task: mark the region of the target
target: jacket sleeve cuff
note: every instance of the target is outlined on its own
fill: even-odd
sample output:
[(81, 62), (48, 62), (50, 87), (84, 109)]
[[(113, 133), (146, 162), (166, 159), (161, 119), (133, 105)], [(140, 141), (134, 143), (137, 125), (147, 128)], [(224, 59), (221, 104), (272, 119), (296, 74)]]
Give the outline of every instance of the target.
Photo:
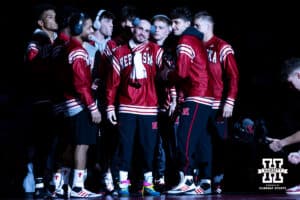
[(225, 104), (229, 106), (234, 107), (235, 100), (231, 98), (227, 98)]
[(115, 106), (113, 105), (108, 105), (106, 110), (107, 112), (114, 111), (115, 110)]
[(98, 108), (96, 103), (94, 102), (88, 106), (88, 108), (90, 111), (91, 112), (96, 111)]

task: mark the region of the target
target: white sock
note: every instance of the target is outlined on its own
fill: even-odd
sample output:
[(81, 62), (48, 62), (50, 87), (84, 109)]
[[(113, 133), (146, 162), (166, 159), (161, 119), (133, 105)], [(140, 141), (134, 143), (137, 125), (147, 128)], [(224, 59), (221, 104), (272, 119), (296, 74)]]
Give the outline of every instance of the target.
[(104, 179), (104, 180), (106, 187), (107, 190), (110, 191), (114, 190), (113, 180), (112, 175), (110, 171), (109, 171), (107, 172), (106, 173)]
[(74, 175), (72, 188), (75, 187), (79, 187), (84, 188), (84, 170), (82, 170), (74, 169)]
[(111, 180), (112, 180), (112, 173), (109, 171), (105, 173), (105, 177), (106, 177)]
[(144, 181), (151, 184), (153, 183), (153, 176), (151, 171), (149, 172), (144, 173)]
[(53, 174), (52, 180), (53, 184), (55, 186), (55, 190), (56, 189), (62, 186), (63, 184), (62, 174), (59, 172), (57, 172)]
[(126, 171), (120, 171), (119, 174), (120, 182), (123, 181), (128, 180), (128, 172)]

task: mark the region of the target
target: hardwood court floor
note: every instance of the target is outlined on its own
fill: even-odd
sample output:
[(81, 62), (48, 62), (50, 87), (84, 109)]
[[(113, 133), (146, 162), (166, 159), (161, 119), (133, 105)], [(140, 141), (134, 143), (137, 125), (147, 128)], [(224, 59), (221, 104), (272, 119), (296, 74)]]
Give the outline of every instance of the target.
[[(157, 197), (145, 196), (138, 196), (122, 197), (112, 196), (108, 195), (96, 198), (70, 198), (70, 200), (85, 200), (89, 199), (96, 200), (300, 200), (300, 194), (298, 195), (288, 195), (284, 193), (255, 193), (251, 192), (251, 193), (244, 192), (242, 193), (230, 193), (206, 195), (171, 195), (161, 194), (163, 195)], [(8, 196), (0, 199), (12, 199), (29, 200), (33, 200), (38, 199), (31, 196), (22, 197), (20, 196), (16, 197), (14, 193), (10, 197)], [(52, 198), (46, 197), (48, 198), (40, 198), (42, 199), (51, 200), (55, 200), (59, 198)]]
[[(118, 197), (106, 196), (98, 198), (94, 198), (92, 199), (107, 200), (118, 200), (116, 199), (125, 200), (300, 200), (300, 195), (296, 195), (276, 194), (223, 194), (221, 195), (182, 195), (178, 196), (170, 195), (162, 195), (158, 197)], [(86, 200), (86, 198), (74, 198), (74, 200), (84, 199)]]

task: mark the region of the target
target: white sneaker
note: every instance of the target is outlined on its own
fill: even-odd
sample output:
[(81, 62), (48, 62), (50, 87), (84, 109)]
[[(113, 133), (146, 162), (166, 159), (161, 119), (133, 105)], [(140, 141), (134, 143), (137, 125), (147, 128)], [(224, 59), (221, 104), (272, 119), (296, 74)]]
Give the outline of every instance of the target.
[(191, 191), (195, 190), (196, 187), (193, 181), (193, 179), (189, 179), (186, 177), (185, 177), (183, 182), (180, 182), (177, 186), (172, 189), (168, 191), (167, 190), (167, 194), (184, 194)]
[(54, 192), (56, 196), (58, 195), (59, 196), (63, 196), (64, 194), (64, 190), (61, 188), (56, 188)]
[(300, 185), (296, 185), (296, 186), (289, 188), (286, 190), (286, 194), (295, 195), (296, 195), (300, 194)]
[(211, 180), (209, 179), (201, 179), (200, 182), (200, 184), (199, 184), (202, 189), (204, 190), (204, 194), (210, 194), (212, 193), (211, 184)]
[(179, 189), (177, 188), (181, 186), (179, 185), (183, 185), (185, 181), (185, 177), (183, 171), (179, 171), (179, 183), (176, 187), (172, 188), (172, 190)]
[(211, 194), (211, 180), (209, 179), (201, 179), (199, 185), (197, 185), (193, 191), (189, 191), (184, 194), (187, 194), (192, 195), (207, 194)]
[(100, 197), (103, 195), (101, 194), (97, 194), (87, 190), (88, 189), (83, 188), (79, 188), (79, 191), (77, 191), (77, 188), (79, 187), (74, 187), (76, 188), (72, 188), (70, 196), (72, 197), (87, 198), (91, 198)]
[(194, 190), (186, 192), (183, 194), (192, 195), (203, 195), (204, 194), (204, 190), (199, 186), (196, 186)]
[(185, 180), (184, 173), (181, 171), (179, 171), (180, 179), (179, 180), (179, 184), (171, 189), (172, 190), (176, 190), (183, 186), (185, 182)]

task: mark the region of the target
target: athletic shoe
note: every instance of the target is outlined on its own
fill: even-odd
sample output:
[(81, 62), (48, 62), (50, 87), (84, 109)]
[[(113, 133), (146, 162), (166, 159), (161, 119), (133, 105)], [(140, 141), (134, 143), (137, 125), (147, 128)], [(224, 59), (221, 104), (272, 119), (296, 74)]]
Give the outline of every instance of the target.
[(75, 187), (73, 188), (72, 189), (70, 195), (71, 197), (82, 198), (93, 198), (100, 197), (103, 195), (101, 194), (97, 194), (87, 190), (87, 189), (79, 187)]
[(221, 194), (222, 193), (222, 189), (221, 184), (216, 184), (214, 187), (214, 193), (217, 194)]
[(186, 194), (184, 193), (189, 192), (195, 190), (196, 187), (193, 181), (193, 179), (189, 179), (186, 177), (185, 177), (183, 182), (180, 182), (177, 186), (172, 189), (168, 191), (167, 190), (167, 194)]
[(63, 184), (62, 189), (63, 187), (64, 193), (64, 197), (70, 198), (71, 194), (71, 190), (72, 190), (70, 186), (68, 185), (70, 184)]
[(185, 192), (184, 194), (194, 195), (211, 194), (211, 183), (210, 179), (201, 179), (200, 184), (196, 186), (194, 190)]
[(63, 187), (59, 187), (55, 189), (52, 193), (52, 197), (57, 198), (70, 198), (71, 194), (71, 189), (69, 185), (65, 184), (63, 185), (61, 186)]
[(162, 192), (166, 190), (166, 185), (165, 180), (163, 175), (161, 178), (154, 180), (154, 186), (155, 190), (160, 191), (158, 192)]
[[(179, 171), (179, 184), (171, 189), (172, 190), (176, 190), (182, 186), (185, 182), (185, 177), (183, 172), (181, 171)], [(168, 194), (168, 191), (167, 192)]]
[(211, 184), (211, 180), (209, 179), (201, 179), (200, 182), (200, 184), (199, 184), (202, 189), (204, 190), (204, 194), (210, 194), (212, 193)]
[(190, 195), (203, 195), (204, 194), (204, 190), (199, 186), (196, 186), (194, 190), (186, 192), (183, 194)]
[(119, 196), (118, 195), (118, 191), (114, 190), (110, 193), (110, 194), (115, 197)]
[(54, 198), (59, 198), (64, 196), (64, 192), (62, 188), (58, 188), (53, 191), (51, 196)]
[(216, 175), (213, 180), (214, 180), (213, 183), (213, 192), (216, 194), (221, 194), (223, 190), (222, 191), (223, 187), (224, 174), (218, 174), (220, 175)]
[(34, 197), (37, 198), (43, 198), (46, 194), (44, 184), (43, 178), (41, 177), (39, 177), (35, 179), (35, 188)]
[(286, 194), (295, 195), (300, 194), (300, 185), (296, 185), (296, 186), (289, 188), (286, 190)]
[(160, 196), (160, 192), (155, 191), (153, 184), (149, 183), (145, 181), (143, 183), (142, 195), (147, 196)]
[(129, 191), (129, 187), (131, 184), (130, 185), (130, 180), (123, 180), (125, 181), (121, 181), (119, 184), (119, 188), (118, 193), (120, 197), (128, 197), (130, 195)]

